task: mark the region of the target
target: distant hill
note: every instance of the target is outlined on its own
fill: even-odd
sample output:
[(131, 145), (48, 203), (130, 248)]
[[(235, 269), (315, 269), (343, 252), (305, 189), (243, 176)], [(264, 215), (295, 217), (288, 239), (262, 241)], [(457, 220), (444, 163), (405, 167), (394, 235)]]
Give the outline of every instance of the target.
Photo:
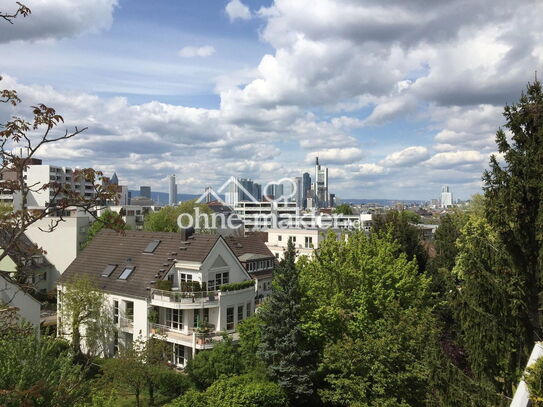
[[(154, 192), (154, 190), (151, 194), (151, 198), (154, 200), (157, 205), (164, 205), (168, 204), (169, 200), (169, 194), (164, 192)], [(177, 201), (185, 201), (197, 199), (201, 196), (198, 194), (177, 194)], [(140, 195), (140, 190), (130, 190), (132, 198)]]
[(399, 203), (408, 204), (406, 205), (413, 204), (421, 204), (425, 202), (424, 200), (403, 200), (381, 199), (358, 199), (340, 198), (342, 203), (357, 204), (375, 204), (383, 206), (392, 206)]

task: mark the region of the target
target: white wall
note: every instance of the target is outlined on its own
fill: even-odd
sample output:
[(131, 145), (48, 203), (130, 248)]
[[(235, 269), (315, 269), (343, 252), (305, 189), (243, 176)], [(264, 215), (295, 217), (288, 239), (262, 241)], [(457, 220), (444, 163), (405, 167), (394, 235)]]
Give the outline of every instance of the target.
[(0, 304), (5, 304), (12, 307), (16, 307), (18, 309), (17, 313), (20, 317), (29, 322), (38, 328), (40, 324), (40, 316), (41, 304), (30, 295), (26, 293), (17, 285), (0, 276)]
[(59, 219), (57, 218), (43, 218), (29, 227), (25, 233), (32, 242), (36, 244), (46, 252), (44, 256), (54, 266), (49, 279), (49, 289), (53, 289), (58, 278), (67, 268), (73, 261), (81, 250), (81, 246), (86, 240), (88, 234), (89, 218), (85, 216), (79, 216), (77, 217), (65, 217), (63, 222), (60, 222), (53, 232), (43, 232), (40, 228), (46, 230), (52, 221)]

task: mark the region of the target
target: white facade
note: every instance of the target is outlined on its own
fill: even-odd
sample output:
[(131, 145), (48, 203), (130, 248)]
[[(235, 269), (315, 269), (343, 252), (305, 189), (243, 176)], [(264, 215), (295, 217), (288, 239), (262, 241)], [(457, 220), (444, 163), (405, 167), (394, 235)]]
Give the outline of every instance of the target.
[(40, 313), (41, 305), (39, 301), (38, 301), (29, 294), (25, 292), (15, 283), (0, 275), (0, 305), (5, 305), (16, 308), (16, 312), (19, 317), (30, 323), (35, 327), (39, 327), (40, 323)]
[(266, 244), (270, 250), (276, 257), (278, 259), (282, 259), (288, 244), (289, 239), (292, 239), (297, 252), (297, 260), (300, 256), (304, 255), (308, 257), (312, 257), (314, 251), (319, 248), (320, 242), (325, 239), (325, 235), (326, 231), (317, 229), (268, 229), (268, 240)]
[[(87, 238), (90, 219), (89, 215), (81, 215), (79, 211), (74, 211), (74, 216), (65, 216), (61, 222), (60, 218), (50, 217), (46, 217), (41, 219), (29, 226), (25, 233), (32, 242), (45, 251), (44, 257), (53, 265), (54, 269), (49, 274), (47, 284), (47, 290), (54, 289), (57, 279), (66, 269), (76, 257), (82, 248)], [(52, 223), (59, 221), (53, 232), (45, 232), (42, 230), (47, 230)]]
[(316, 207), (322, 208), (329, 206), (329, 197), (328, 174), (328, 168), (326, 167), (322, 168), (317, 156), (315, 166), (315, 173), (314, 184), (313, 188)]
[(294, 218), (299, 215), (300, 210), (296, 202), (262, 201), (264, 202), (238, 202), (234, 209), (235, 212), (243, 222), (246, 230), (269, 228), (276, 226), (273, 219), (279, 220), (281, 217), (290, 218)]
[[(69, 186), (72, 190), (77, 192), (82, 196), (91, 199), (95, 197), (95, 193), (94, 184), (79, 177), (74, 177), (75, 169), (64, 167), (60, 167), (49, 165), (29, 165), (24, 173), (26, 184), (34, 189), (38, 189), (40, 185), (44, 185), (53, 182), (61, 184), (64, 187)], [(34, 192), (30, 191), (27, 197), (27, 206), (30, 208), (44, 208), (55, 202), (54, 191), (46, 190)], [(63, 195), (57, 195), (56, 200), (63, 198)]]

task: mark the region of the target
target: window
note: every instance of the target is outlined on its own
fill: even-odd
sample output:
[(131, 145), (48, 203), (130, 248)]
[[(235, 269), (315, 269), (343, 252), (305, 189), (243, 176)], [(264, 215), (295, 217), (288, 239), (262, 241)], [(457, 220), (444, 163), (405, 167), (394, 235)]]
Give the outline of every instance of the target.
[(312, 237), (310, 237), (306, 236), (305, 239), (305, 248), (311, 248), (313, 243), (312, 241)]
[(115, 264), (108, 264), (104, 269), (101, 275), (103, 277), (110, 277), (114, 270), (116, 269), (117, 265)]
[(209, 323), (209, 308), (204, 308), (203, 312), (204, 316), (203, 314), (203, 320), (205, 323)]
[(244, 314), (243, 311), (243, 305), (241, 305), (237, 307), (237, 321), (238, 323), (242, 321), (243, 319)]
[(193, 276), (190, 274), (181, 273), (180, 276), (180, 281), (191, 281), (193, 280)]
[(182, 345), (177, 344), (173, 344), (173, 360), (174, 364), (180, 366), (184, 366), (185, 364), (185, 357), (184, 346)]
[(118, 324), (119, 320), (119, 301), (117, 300), (116, 299), (113, 303), (113, 322), (114, 324)]
[(132, 321), (133, 321), (134, 313), (134, 303), (130, 301), (131, 302), (126, 301), (125, 304), (125, 314), (126, 318)]
[(278, 235), (278, 241), (281, 242), (282, 240), (282, 236), (280, 235)]
[(221, 285), (225, 284), (228, 284), (229, 282), (229, 272), (226, 272), (222, 273), (217, 273), (215, 277), (215, 285), (218, 289)]
[(143, 252), (146, 253), (153, 253), (161, 242), (161, 240), (153, 240), (147, 245)]
[(233, 330), (234, 328), (234, 307), (229, 307), (227, 308), (226, 321), (226, 329), (229, 330)]
[(246, 306), (246, 316), (247, 318), (251, 316), (251, 303), (247, 303)]
[(276, 259), (277, 257), (278, 259), (280, 255), (277, 251), (275, 254)]
[(216, 289), (215, 284), (215, 280), (208, 280), (207, 289), (209, 291), (214, 291)]
[(182, 330), (183, 328), (183, 314), (182, 310), (176, 309), (169, 309), (168, 307), (167, 311), (166, 320), (166, 325), (173, 329), (178, 330)]
[(134, 270), (136, 268), (132, 266), (127, 266), (129, 267), (125, 267), (118, 279), (123, 280), (127, 280)]
[(294, 244), (296, 241), (296, 236), (292, 236), (291, 239)]

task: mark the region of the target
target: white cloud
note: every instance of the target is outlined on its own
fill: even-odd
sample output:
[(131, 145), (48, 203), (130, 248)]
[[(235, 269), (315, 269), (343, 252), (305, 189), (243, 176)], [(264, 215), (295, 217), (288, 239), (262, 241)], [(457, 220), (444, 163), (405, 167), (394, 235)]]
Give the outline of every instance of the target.
[(478, 164), (482, 165), (488, 158), (488, 155), (481, 154), (480, 152), (471, 150), (472, 151), (454, 151), (437, 153), (425, 162), (423, 164), (429, 167), (436, 168), (453, 168), (469, 164)]
[[(79, 0), (75, 1), (57, 0), (25, 0), (24, 4), (32, 10), (31, 15), (25, 18), (19, 17), (14, 24), (0, 23), (0, 43), (18, 40), (38, 40), (57, 39), (75, 36), (85, 32), (94, 32), (109, 28), (113, 21), (113, 12), (118, 4), (118, 0)], [(14, 1), (9, 2), (11, 6), (17, 7)], [(7, 7), (5, 1), (1, 8)]]
[(317, 151), (311, 152), (306, 155), (306, 163), (312, 163), (315, 161), (315, 157), (319, 156), (319, 160), (323, 163), (332, 164), (345, 164), (352, 163), (359, 160), (363, 157), (363, 153), (361, 149), (356, 147), (351, 147), (347, 148), (334, 148), (324, 149)]
[(413, 146), (397, 152), (392, 153), (386, 156), (384, 160), (382, 160), (380, 164), (387, 167), (400, 167), (411, 166), (415, 164), (419, 163), (425, 160), (429, 157), (429, 153), (427, 148), (422, 146)]
[(204, 46), (185, 46), (179, 51), (179, 55), (186, 58), (197, 57), (207, 57), (213, 55), (216, 51), (214, 47), (210, 45), (206, 45)]
[(231, 21), (238, 19), (247, 20), (251, 18), (251, 13), (248, 7), (239, 0), (230, 0), (226, 6), (225, 10)]

